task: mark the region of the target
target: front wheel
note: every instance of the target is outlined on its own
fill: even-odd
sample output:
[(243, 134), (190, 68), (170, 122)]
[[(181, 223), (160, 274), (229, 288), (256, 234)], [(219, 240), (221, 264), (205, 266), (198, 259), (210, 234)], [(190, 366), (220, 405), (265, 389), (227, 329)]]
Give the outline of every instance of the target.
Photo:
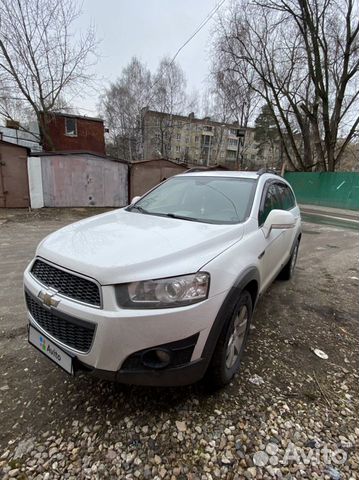
[(240, 295), (233, 312), (224, 320), (224, 326), (219, 338), (210, 364), (207, 373), (207, 378), (211, 386), (218, 388), (224, 386), (229, 383), (235, 374), (239, 369), (241, 359), (249, 331), (250, 322), (252, 315), (252, 301), (250, 293), (245, 290)]

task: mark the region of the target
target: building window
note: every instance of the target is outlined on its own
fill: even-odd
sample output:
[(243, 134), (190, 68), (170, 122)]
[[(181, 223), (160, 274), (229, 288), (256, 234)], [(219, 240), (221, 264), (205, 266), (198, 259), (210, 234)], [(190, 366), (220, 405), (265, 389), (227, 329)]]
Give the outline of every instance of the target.
[(188, 145), (189, 141), (189, 137), (186, 137), (185, 141)]
[(180, 146), (177, 145), (176, 148), (176, 152), (180, 152)]
[(236, 151), (232, 151), (228, 150), (227, 153), (226, 158), (227, 156), (227, 160), (235, 160), (236, 158)]
[(232, 129), (234, 128), (230, 129), (229, 130), (230, 135), (238, 136), (237, 135), (237, 129)]
[(230, 138), (229, 140), (228, 138), (228, 145), (233, 146), (237, 146), (238, 142), (238, 141), (239, 140)]
[(181, 135), (179, 132), (176, 136), (177, 141), (178, 140), (181, 140)]
[(76, 118), (66, 117), (65, 120), (65, 134), (69, 136), (77, 136), (77, 120)]
[(211, 136), (207, 135), (203, 135), (202, 138), (202, 146), (204, 147), (208, 147), (210, 146), (212, 142), (211, 141)]
[(203, 129), (204, 131), (208, 132), (212, 132), (212, 126), (204, 126)]
[(221, 151), (220, 156), (222, 158), (224, 158), (225, 154), (224, 151)]
[(195, 142), (198, 142), (199, 140), (199, 136), (196, 135), (195, 138)]

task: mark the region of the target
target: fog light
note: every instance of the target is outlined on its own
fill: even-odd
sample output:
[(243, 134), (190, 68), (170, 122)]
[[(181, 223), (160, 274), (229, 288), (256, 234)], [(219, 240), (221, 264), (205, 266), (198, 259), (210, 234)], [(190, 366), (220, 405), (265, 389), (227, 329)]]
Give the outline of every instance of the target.
[(156, 350), (155, 352), (158, 358), (160, 362), (168, 364), (170, 362), (171, 356), (169, 352), (164, 350)]
[(159, 369), (167, 367), (171, 361), (171, 353), (169, 350), (161, 349), (151, 349), (153, 350), (148, 350), (142, 354), (142, 361), (143, 365), (149, 368)]

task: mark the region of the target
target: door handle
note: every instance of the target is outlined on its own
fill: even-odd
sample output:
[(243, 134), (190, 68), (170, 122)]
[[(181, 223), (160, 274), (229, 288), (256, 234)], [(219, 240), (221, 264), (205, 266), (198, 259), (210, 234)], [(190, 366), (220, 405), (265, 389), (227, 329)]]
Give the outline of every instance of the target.
[(266, 250), (262, 251), (258, 257), (258, 259), (260, 259), (265, 255), (265, 251)]

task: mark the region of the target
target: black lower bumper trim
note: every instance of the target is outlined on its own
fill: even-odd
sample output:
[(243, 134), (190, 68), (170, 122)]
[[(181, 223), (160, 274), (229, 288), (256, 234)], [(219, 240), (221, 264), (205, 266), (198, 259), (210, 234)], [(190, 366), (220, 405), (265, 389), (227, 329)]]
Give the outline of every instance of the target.
[(92, 368), (76, 359), (76, 370), (81, 370), (97, 377), (112, 381), (127, 384), (149, 386), (181, 386), (193, 384), (203, 378), (208, 364), (202, 359), (172, 368), (168, 368), (163, 370), (151, 369), (131, 371), (122, 370), (116, 371), (110, 371)]

